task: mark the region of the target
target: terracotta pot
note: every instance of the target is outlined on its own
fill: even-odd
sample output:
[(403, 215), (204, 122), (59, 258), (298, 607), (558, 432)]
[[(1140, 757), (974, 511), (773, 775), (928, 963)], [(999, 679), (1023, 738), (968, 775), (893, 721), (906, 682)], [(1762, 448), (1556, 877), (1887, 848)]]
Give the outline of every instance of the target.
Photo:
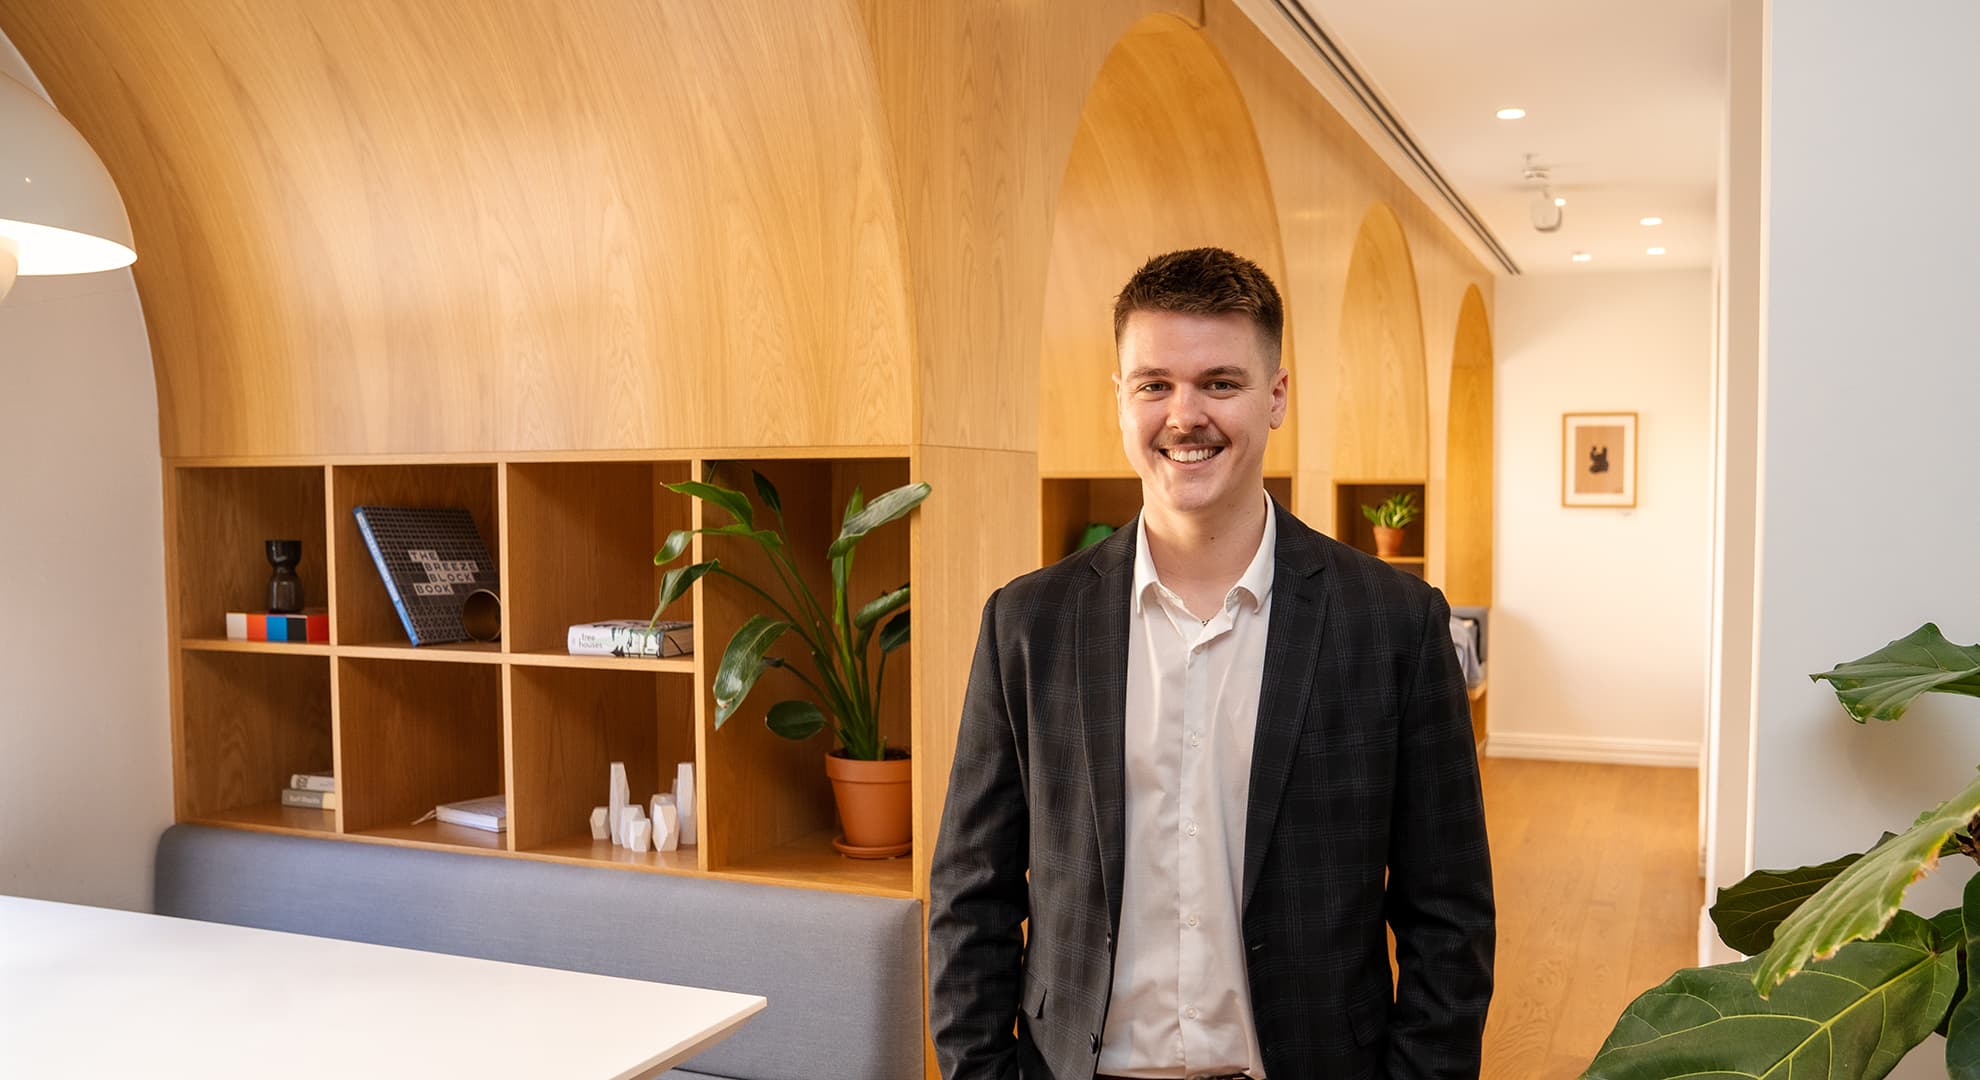
[(836, 849), (850, 858), (891, 858), (909, 853), (912, 845), (912, 762), (905, 752), (889, 749), (886, 761), (851, 760), (835, 749), (826, 757), (826, 771), (831, 780), (844, 835), (833, 842)]
[(1395, 557), (1401, 554), (1404, 532), (1402, 528), (1375, 526), (1373, 530), (1377, 556), (1385, 557)]

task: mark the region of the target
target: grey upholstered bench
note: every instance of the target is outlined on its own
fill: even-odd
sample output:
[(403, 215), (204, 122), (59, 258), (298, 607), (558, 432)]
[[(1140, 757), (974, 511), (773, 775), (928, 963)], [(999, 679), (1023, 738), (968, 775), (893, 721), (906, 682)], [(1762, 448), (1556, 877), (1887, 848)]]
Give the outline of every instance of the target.
[(920, 902), (177, 824), (161, 837), (156, 860), (156, 910), (161, 914), (565, 969), (759, 994), (769, 1005), (740, 1030), (669, 1076), (780, 1080), (918, 1080), (923, 1074), (921, 911)]

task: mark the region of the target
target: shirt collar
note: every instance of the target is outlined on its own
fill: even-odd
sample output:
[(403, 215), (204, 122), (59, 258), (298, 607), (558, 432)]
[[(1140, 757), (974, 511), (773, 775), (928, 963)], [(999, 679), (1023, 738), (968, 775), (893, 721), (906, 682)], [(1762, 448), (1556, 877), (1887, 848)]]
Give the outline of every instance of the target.
[[(1266, 508), (1265, 525), (1258, 548), (1246, 569), (1234, 586), (1234, 590), (1241, 590), (1250, 598), (1252, 610), (1258, 612), (1270, 594), (1275, 576), (1276, 548), (1276, 508), (1268, 494), (1262, 494)], [(1136, 515), (1136, 550), (1131, 588), (1131, 608), (1136, 617), (1141, 615), (1147, 590), (1161, 584), (1149, 552), (1144, 515)]]

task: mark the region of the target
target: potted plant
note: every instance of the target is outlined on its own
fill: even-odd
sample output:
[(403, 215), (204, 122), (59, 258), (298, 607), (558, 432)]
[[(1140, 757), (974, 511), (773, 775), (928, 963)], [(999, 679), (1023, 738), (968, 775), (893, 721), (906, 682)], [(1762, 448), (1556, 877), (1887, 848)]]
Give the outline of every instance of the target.
[[(1719, 893), (1710, 914), (1723, 942), (1751, 958), (1739, 963), (1682, 970), (1630, 1003), (1584, 1075), (1587, 1080), (1627, 1080), (1678, 1076), (1883, 1077), (1931, 1033), (1945, 1034), (1948, 1072), (1953, 1080), (1980, 1078), (1980, 999), (1971, 990), (1980, 977), (1980, 875), (1967, 882), (1962, 905), (1927, 919), (1899, 909), (1905, 889), (1945, 856), (1961, 854), (1980, 860), (1980, 778), (1897, 835), (1887, 834), (1868, 851), (1793, 870), (1760, 870)], [(1828, 681), (1853, 719), (1895, 721), (1926, 691), (1980, 696), (1980, 646), (1954, 646), (1929, 622), (1912, 634), (1870, 655), (1810, 677)]]
[[(887, 746), (879, 727), (880, 690), (888, 655), (910, 642), (909, 585), (903, 584), (854, 609), (847, 589), (857, 543), (871, 531), (907, 515), (929, 495), (930, 485), (916, 482), (890, 491), (867, 503), (856, 488), (846, 506), (840, 533), (826, 551), (834, 589), (828, 605), (813, 593), (800, 573), (788, 538), (779, 492), (765, 476), (753, 471), (755, 491), (777, 520), (760, 528), (746, 494), (710, 483), (690, 482), (664, 485), (722, 511), (732, 520), (727, 525), (671, 532), (654, 559), (656, 566), (673, 562), (687, 550), (694, 532), (743, 538), (755, 542), (767, 557), (782, 597), (721, 565), (718, 558), (673, 569), (664, 574), (655, 618), (703, 576), (712, 574), (732, 580), (760, 596), (773, 613), (752, 615), (732, 634), (712, 681), (718, 731), (738, 711), (766, 668), (785, 668), (814, 692), (818, 700), (790, 699), (773, 704), (766, 713), (766, 725), (779, 736), (802, 741), (829, 727), (838, 745), (825, 757), (845, 835), (834, 846), (850, 857), (885, 858), (905, 854), (911, 847), (911, 767), (906, 750)], [(770, 652), (785, 635), (793, 635), (811, 659), (811, 673)]]
[(1421, 512), (1412, 493), (1406, 491), (1394, 494), (1377, 506), (1362, 505), (1361, 510), (1373, 526), (1377, 556), (1386, 558), (1400, 556), (1402, 547), (1403, 531)]

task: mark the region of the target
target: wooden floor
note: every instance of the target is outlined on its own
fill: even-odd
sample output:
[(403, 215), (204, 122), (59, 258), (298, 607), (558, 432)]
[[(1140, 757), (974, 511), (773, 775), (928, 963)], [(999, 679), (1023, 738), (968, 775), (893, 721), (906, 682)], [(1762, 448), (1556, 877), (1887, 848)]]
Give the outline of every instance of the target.
[(1487, 758), (1482, 771), (1499, 912), (1495, 991), (1485, 1035), (1483, 1079), (1568, 1080), (1579, 1077), (1629, 1001), (1677, 969), (1697, 964), (1697, 917), (1703, 899), (1697, 848), (1697, 771), (1692, 769), (1597, 765)]

